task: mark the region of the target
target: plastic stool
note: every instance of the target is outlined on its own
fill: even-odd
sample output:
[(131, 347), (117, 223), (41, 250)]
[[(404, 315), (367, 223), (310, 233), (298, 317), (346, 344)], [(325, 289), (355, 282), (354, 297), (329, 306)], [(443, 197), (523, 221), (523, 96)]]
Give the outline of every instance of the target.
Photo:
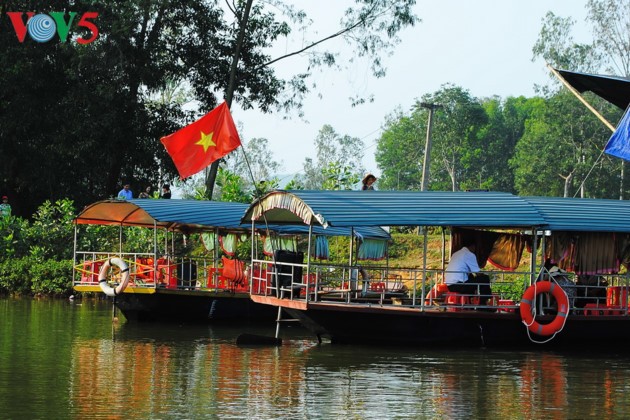
[(457, 292), (448, 292), (445, 296), (445, 304), (450, 307), (447, 309), (450, 311), (460, 311), (464, 310), (463, 306), (471, 304), (471, 300), (474, 300), (475, 297), (470, 295), (455, 293)]
[(598, 316), (603, 314), (602, 310), (606, 307), (600, 305), (596, 303), (589, 303), (584, 306), (584, 315), (591, 316), (591, 315)]
[(516, 312), (515, 303), (513, 300), (507, 299), (499, 299), (498, 302), (498, 312), (512, 313)]
[(616, 307), (620, 306), (625, 307), (628, 305), (628, 287), (620, 286), (610, 286), (607, 290), (607, 298), (606, 302), (607, 306), (612, 307)]

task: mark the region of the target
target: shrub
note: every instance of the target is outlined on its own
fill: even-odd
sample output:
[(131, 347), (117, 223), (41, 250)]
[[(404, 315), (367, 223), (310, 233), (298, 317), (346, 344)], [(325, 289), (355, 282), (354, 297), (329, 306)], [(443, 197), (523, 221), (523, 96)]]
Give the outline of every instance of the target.
[(64, 295), (65, 296), (72, 294), (72, 260), (66, 260), (58, 261), (48, 260), (33, 262), (29, 270), (31, 277), (31, 292), (35, 294)]

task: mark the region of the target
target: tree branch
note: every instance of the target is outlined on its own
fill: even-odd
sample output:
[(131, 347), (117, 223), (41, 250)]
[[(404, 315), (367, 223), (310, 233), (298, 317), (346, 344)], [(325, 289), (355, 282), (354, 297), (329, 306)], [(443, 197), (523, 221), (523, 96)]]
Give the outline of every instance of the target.
[(276, 62), (289, 57), (300, 54), (326, 41), (340, 36), (362, 25), (367, 21), (375, 7), (375, 5), (370, 12), (363, 18), (356, 22), (356, 23), (337, 32), (319, 40), (301, 49), (284, 55), (276, 58), (261, 65), (255, 68), (254, 71), (268, 66)]

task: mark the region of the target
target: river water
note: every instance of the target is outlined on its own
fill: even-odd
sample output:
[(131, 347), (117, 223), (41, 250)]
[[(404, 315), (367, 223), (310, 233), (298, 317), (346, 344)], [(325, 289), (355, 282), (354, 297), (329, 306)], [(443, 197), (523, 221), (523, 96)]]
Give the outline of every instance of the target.
[(283, 345), (279, 347), (240, 347), (235, 344), (236, 337), (243, 332), (273, 335), (276, 326), (186, 326), (113, 322), (111, 302), (91, 300), (78, 301), (18, 299), (0, 299), (0, 419), (82, 419), (90, 418), (135, 419), (408, 419), (581, 419), (593, 417), (611, 419), (630, 419), (630, 352), (616, 352), (609, 349), (571, 354), (517, 351), (392, 348), (318, 344), (311, 335), (296, 326), (282, 328)]

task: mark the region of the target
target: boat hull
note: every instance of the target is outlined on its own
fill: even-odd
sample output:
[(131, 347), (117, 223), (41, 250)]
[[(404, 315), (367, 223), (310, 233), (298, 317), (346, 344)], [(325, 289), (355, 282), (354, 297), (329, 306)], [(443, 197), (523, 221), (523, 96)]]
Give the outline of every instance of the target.
[[(453, 345), (471, 347), (567, 347), (578, 349), (595, 346), (613, 350), (625, 340), (630, 339), (630, 317), (622, 315), (614, 316), (601, 316), (569, 315), (563, 328), (554, 336), (544, 337), (531, 333), (523, 323), (518, 312), (486, 312), (473, 310), (454, 312), (406, 307), (383, 307), (376, 305), (351, 305), (324, 303), (310, 303), (299, 306), (279, 299), (271, 298), (274, 304), (282, 307), (289, 316), (297, 319), (317, 336), (331, 339), (331, 343), (426, 346)], [(554, 316), (540, 317), (540, 322), (549, 322)]]
[(136, 292), (133, 288), (129, 288), (114, 298), (114, 304), (127, 320), (133, 322), (158, 322), (203, 323), (232, 322), (236, 321), (252, 323), (257, 322), (273, 322), (277, 317), (277, 308), (252, 302), (247, 293), (216, 292), (158, 289), (151, 289), (151, 294), (144, 290)]

